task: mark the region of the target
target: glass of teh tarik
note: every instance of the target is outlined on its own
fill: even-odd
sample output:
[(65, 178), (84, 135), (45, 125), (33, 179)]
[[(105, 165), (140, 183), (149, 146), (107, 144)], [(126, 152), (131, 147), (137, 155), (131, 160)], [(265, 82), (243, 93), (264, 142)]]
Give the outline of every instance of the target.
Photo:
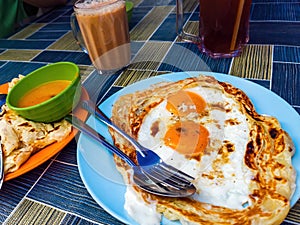
[(74, 37), (83, 49), (89, 56), (94, 66), (100, 74), (112, 74), (122, 68), (129, 64), (131, 55), (130, 46), (130, 40), (127, 15), (126, 10), (125, 1), (121, 0), (79, 0), (74, 5), (74, 13), (71, 17), (71, 25)]
[(250, 9), (252, 0), (199, 0), (200, 13), (199, 18), (199, 34), (197, 35), (192, 34), (185, 31), (184, 22), (184, 0), (177, 0), (177, 14), (176, 29), (180, 39), (183, 41), (192, 42), (198, 45), (199, 49), (204, 53), (213, 58), (228, 57), (233, 57), (238, 56), (241, 54), (243, 46), (249, 41), (249, 27)]

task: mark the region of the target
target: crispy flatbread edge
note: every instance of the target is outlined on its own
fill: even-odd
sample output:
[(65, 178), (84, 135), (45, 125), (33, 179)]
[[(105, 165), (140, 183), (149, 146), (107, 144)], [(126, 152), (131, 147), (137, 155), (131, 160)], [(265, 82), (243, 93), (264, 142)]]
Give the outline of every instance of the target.
[[(271, 216), (271, 218), (269, 214), (266, 218), (259, 216), (259, 217), (253, 215), (252, 220), (253, 224), (280, 224), (284, 219), (288, 213), (290, 208), (289, 202), (282, 207), (279, 214)], [(176, 212), (171, 209), (173, 208), (166, 207), (163, 203), (162, 205), (158, 204), (157, 209), (158, 211), (163, 213), (168, 219), (175, 220), (179, 220), (183, 218)], [(287, 177), (289, 186), (290, 187), (286, 194), (289, 200), (291, 198), (295, 190), (295, 183), (296, 175), (295, 170), (291, 167), (288, 172), (289, 176)], [(124, 178), (128, 183), (128, 168), (121, 159), (115, 156), (114, 159), (116, 163), (117, 168)], [(295, 149), (292, 141), (288, 134), (285, 131), (285, 141), (289, 146), (289, 150), (285, 151), (285, 156), (282, 157), (290, 160), (294, 153)], [(125, 141), (125, 146), (122, 146), (122, 142), (118, 141), (120, 140), (118, 136), (115, 132), (111, 131), (111, 133), (116, 144), (118, 146), (125, 152), (132, 154), (132, 150), (127, 150), (128, 146)], [(128, 113), (128, 108), (118, 109), (124, 112), (118, 111), (118, 116), (122, 117), (117, 119), (123, 120), (122, 115), (126, 115), (126, 110)], [(137, 190), (138, 195), (142, 196), (149, 195), (143, 191)], [(125, 130), (129, 128), (120, 121), (120, 124)], [(127, 101), (124, 98), (120, 101)], [(125, 122), (126, 120), (128, 118), (125, 118)], [(287, 162), (291, 164), (292, 166), (291, 162)]]

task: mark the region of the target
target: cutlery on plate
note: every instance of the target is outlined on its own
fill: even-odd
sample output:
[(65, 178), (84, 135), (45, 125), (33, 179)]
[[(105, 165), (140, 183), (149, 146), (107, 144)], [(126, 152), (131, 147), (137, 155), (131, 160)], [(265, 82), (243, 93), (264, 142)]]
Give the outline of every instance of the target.
[(109, 142), (100, 134), (88, 125), (73, 115), (69, 115), (64, 118), (68, 121), (76, 128), (91, 138), (95, 140), (104, 146), (109, 150), (124, 160), (133, 170), (133, 179), (134, 183), (144, 190), (150, 193), (163, 196), (172, 197), (186, 197), (194, 194), (196, 190), (193, 184), (189, 181), (182, 177), (178, 177), (171, 172), (167, 169), (157, 169), (157, 167), (147, 166), (139, 166), (134, 163), (128, 156), (114, 145)]
[(145, 147), (140, 144), (121, 129), (116, 125), (97, 107), (89, 100), (81, 102), (81, 106), (85, 109), (97, 119), (101, 122), (105, 124), (116, 131), (120, 134), (133, 145), (133, 146), (137, 151), (137, 159), (139, 164), (155, 182), (162, 182), (167, 183), (175, 188), (184, 189), (186, 188), (194, 192), (197, 190), (191, 182), (194, 178), (187, 174), (181, 171), (174, 167), (167, 164), (153, 151)]

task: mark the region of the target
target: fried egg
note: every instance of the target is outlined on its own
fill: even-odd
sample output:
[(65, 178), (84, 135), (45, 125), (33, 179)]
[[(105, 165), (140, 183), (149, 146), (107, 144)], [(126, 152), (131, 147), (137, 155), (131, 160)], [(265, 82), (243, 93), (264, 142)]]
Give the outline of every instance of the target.
[(222, 92), (214, 88), (195, 86), (197, 87), (186, 88), (171, 94), (165, 99), (150, 110), (144, 118), (138, 133), (138, 142), (154, 151), (167, 163), (187, 173), (195, 178), (194, 183), (197, 189), (197, 193), (192, 196), (195, 200), (233, 209), (242, 209), (250, 204), (249, 193), (250, 195), (249, 184), (253, 176), (250, 170), (246, 169), (243, 158), (248, 140), (249, 130), (246, 117), (242, 114), (238, 104)]
[[(124, 207), (129, 216), (142, 225), (158, 225), (163, 221), (162, 216), (172, 221), (176, 220), (184, 224), (280, 224), (286, 216), (290, 208), (290, 199), (295, 189), (296, 174), (291, 162), (295, 149), (291, 138), (281, 127), (279, 121), (274, 117), (258, 114), (248, 96), (241, 90), (228, 83), (219, 81), (212, 77), (200, 75), (173, 82), (163, 82), (148, 89), (121, 96), (115, 103), (112, 110), (112, 120), (120, 127), (143, 145), (155, 151), (163, 160), (194, 177), (193, 182), (197, 189), (195, 194), (186, 198), (172, 198), (160, 196), (145, 192), (137, 187), (132, 180), (132, 170), (119, 157), (113, 156), (117, 167), (127, 185)], [(115, 132), (110, 131), (116, 145), (133, 160), (137, 161), (135, 148)]]

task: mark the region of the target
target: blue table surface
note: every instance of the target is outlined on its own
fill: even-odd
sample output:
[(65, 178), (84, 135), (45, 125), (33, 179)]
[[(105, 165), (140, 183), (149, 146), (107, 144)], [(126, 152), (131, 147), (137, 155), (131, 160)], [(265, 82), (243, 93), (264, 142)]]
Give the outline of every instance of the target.
[[(131, 40), (132, 58), (131, 65), (125, 70), (108, 78), (104, 78), (97, 75), (88, 56), (83, 53), (73, 38), (70, 25), (70, 16), (73, 11), (71, 2), (65, 6), (54, 9), (38, 18), (9, 37), (0, 40), (0, 84), (8, 82), (20, 74), (24, 75), (46, 64), (61, 61), (70, 61), (79, 65), (81, 73), (83, 86), (87, 89), (92, 100), (100, 102), (124, 87), (139, 80), (165, 73), (181, 71), (196, 71), (205, 70), (228, 74), (248, 79), (274, 92), (287, 101), (296, 111), (300, 114), (300, 0), (253, 0), (251, 8), (250, 29), (250, 40), (240, 57), (221, 59), (213, 59), (202, 54), (194, 44), (178, 42), (175, 27), (176, 20), (175, 15), (176, 0), (134, 0), (134, 6), (132, 18), (129, 23)], [(79, 175), (76, 157), (77, 144), (75, 138), (59, 153), (41, 165), (27, 173), (9, 181), (5, 182), (0, 192), (0, 224), (123, 224), (108, 213), (95, 202), (86, 189)], [(188, 5), (186, 12), (186, 23), (191, 24), (197, 21), (199, 13), (198, 1), (192, 0)], [(283, 224), (300, 224), (300, 201), (292, 209)]]

